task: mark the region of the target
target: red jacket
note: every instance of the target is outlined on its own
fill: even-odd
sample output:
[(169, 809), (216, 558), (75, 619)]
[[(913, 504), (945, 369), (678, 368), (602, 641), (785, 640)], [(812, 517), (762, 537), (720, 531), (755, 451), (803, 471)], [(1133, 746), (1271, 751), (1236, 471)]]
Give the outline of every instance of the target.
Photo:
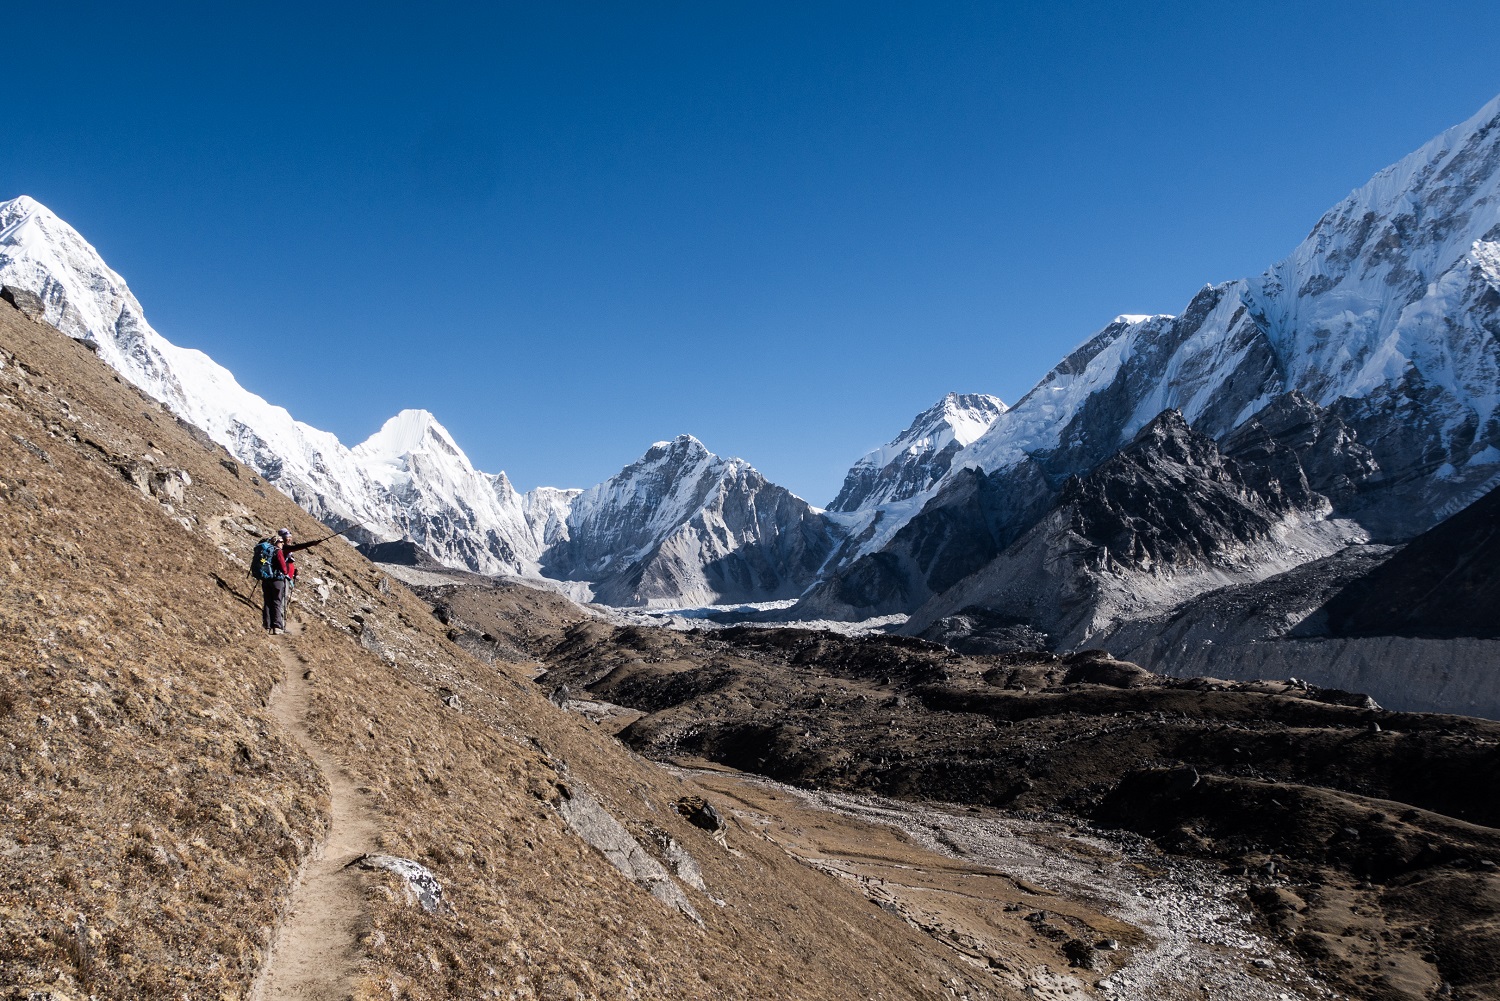
[(273, 567), (278, 575), (290, 579), (294, 579), (297, 572), (296, 562), (292, 557), (292, 553), (304, 549), (310, 548), (319, 543), (315, 541), (298, 544), (287, 544), (275, 550), (273, 558)]

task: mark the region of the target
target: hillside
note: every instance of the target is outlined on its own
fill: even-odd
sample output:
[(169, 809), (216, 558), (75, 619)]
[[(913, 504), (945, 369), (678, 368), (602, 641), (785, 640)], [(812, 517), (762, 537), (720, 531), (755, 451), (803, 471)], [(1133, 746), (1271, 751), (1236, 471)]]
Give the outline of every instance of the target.
[[(54, 998), (249, 998), (259, 976), (263, 997), (450, 998), (494, 997), (849, 998), (938, 997), (950, 985), (967, 997), (1020, 996), (939, 948), (914, 927), (805, 867), (730, 817), (721, 842), (680, 816), (673, 804), (701, 791), (630, 754), (580, 717), (553, 707), (530, 684), (535, 665), (514, 654), (481, 661), (456, 645), (430, 609), (341, 542), (305, 552), (290, 636), (263, 633), (245, 564), (253, 539), (283, 524), (307, 539), (324, 530), (259, 476), (110, 372), (88, 348), (0, 303), (0, 570), (0, 654), (11, 668), (0, 679), (1, 986)], [(431, 914), (413, 903), (401, 876), (342, 865), (367, 852), (424, 865), (441, 885), (443, 906)]]

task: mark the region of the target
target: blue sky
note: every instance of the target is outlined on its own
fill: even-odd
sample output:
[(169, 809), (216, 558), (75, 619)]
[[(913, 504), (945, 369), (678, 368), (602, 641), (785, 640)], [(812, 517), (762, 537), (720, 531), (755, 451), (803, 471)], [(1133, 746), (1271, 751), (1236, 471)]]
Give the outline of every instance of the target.
[(1123, 4), (867, 3), (427, 4), (262, 5), (13, 3), (6, 8), (8, 112), (0, 155), (0, 197), (30, 193), (77, 227), (130, 283), (155, 327), (174, 342), (206, 350), (251, 389), (354, 445), (402, 407), (432, 409), (483, 470), (506, 470), (518, 485), (593, 485), (636, 457), (653, 441), (687, 431), (821, 505), (831, 500), (848, 465), (950, 389), (1018, 399), (1063, 354), (1119, 313), (1178, 312), (1201, 285), (1256, 273), (1287, 253), (1343, 194), (1500, 92), (1500, 6), (1492, 3)]

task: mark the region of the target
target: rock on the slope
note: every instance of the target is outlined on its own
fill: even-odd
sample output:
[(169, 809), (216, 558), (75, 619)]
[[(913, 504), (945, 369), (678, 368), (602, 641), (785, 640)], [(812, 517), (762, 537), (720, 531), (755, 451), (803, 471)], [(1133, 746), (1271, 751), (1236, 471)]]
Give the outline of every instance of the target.
[(452, 908), (444, 899), (442, 886), (433, 873), (423, 865), (411, 860), (393, 856), (374, 854), (362, 854), (348, 864), (367, 870), (384, 870), (399, 876), (410, 899), (421, 906), (425, 912), (440, 914), (450, 913)]
[(597, 599), (613, 605), (676, 606), (780, 599), (798, 596), (813, 580), (840, 538), (838, 528), (803, 500), (769, 481), (741, 459), (722, 459), (685, 434), (669, 442), (657, 442), (646, 454), (614, 477), (574, 498), (567, 519), (567, 537), (546, 552), (542, 564), (547, 575), (593, 583)]
[(557, 804), (557, 808), (570, 828), (586, 842), (603, 854), (614, 867), (666, 905), (673, 907), (697, 923), (702, 925), (702, 919), (667, 869), (644, 849), (626, 829), (584, 788), (574, 784)]
[(40, 321), (45, 319), (46, 308), (40, 297), (25, 289), (7, 285), (0, 288), (0, 299), (8, 303), (30, 319)]
[(1179, 412), (1167, 410), (1145, 427), (1128, 446), (1086, 476), (1069, 479), (1051, 512), (987, 565), (923, 605), (903, 628), (918, 635), (940, 620), (977, 608), (1045, 633), (1057, 648), (1075, 647), (1122, 621), (1158, 613), (1205, 591), (1241, 581), (1258, 579), (1336, 550), (1363, 536), (1353, 524), (1329, 519), (1329, 501), (1309, 488), (1294, 453), (1283, 445), (1273, 454), (1289, 464), (1279, 479), (1222, 453), (1212, 439), (1193, 430)]

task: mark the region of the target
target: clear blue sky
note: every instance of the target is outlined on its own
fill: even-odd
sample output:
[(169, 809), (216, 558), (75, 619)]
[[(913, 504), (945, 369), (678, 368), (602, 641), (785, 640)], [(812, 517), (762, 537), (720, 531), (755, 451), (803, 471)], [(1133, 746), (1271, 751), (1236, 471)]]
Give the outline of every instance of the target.
[(1256, 4), (978, 3), (64, 4), (23, 1), (6, 5), (6, 103), (0, 196), (30, 193), (75, 225), (128, 281), (167, 338), (209, 352), (251, 389), (354, 445), (401, 407), (432, 409), (483, 470), (506, 470), (518, 485), (593, 485), (639, 455), (650, 442), (687, 431), (820, 504), (829, 502), (849, 464), (947, 391), (992, 392), (1013, 403), (1064, 353), (1119, 313), (1178, 312), (1201, 284), (1255, 274), (1290, 250), (1339, 197), (1500, 92), (1500, 6), (1491, 2)]

